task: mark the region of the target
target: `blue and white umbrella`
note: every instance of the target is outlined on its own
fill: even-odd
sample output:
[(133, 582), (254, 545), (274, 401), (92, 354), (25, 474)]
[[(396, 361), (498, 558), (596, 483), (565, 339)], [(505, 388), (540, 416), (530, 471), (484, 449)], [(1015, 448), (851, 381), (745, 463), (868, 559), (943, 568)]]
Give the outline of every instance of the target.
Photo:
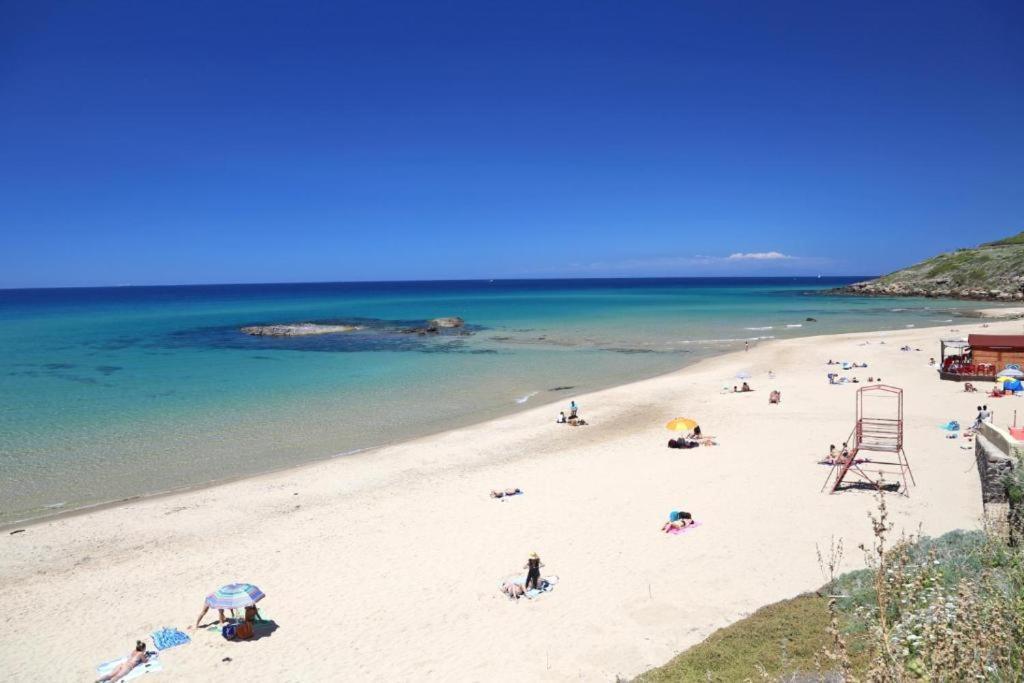
[(217, 609), (239, 609), (250, 606), (262, 599), (265, 595), (258, 587), (247, 583), (234, 583), (223, 586), (206, 597), (206, 603), (209, 607)]

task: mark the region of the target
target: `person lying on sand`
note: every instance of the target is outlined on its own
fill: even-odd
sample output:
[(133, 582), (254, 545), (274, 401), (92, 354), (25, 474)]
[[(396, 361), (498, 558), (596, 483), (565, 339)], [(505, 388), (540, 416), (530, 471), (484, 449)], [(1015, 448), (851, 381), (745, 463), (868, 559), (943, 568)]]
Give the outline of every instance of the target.
[(694, 524), (694, 522), (691, 513), (686, 512), (679, 512), (679, 518), (673, 521), (666, 522), (661, 529), (663, 532), (667, 533), (674, 529), (681, 529)]
[(585, 426), (588, 424), (585, 419), (576, 417), (570, 417), (568, 423), (571, 426)]
[(501, 587), (501, 592), (511, 599), (516, 600), (524, 596), (526, 591), (523, 585), (512, 581), (505, 581)]
[(490, 490), (490, 497), (495, 498), (502, 498), (505, 496), (512, 496), (517, 495), (523, 492), (518, 488), (510, 488), (503, 490)]
[(146, 651), (146, 644), (142, 641), (137, 641), (135, 650), (128, 655), (125, 661), (108, 674), (98, 679), (97, 683), (108, 681), (117, 681), (121, 679), (125, 676), (138, 665), (147, 662), (149, 657)]

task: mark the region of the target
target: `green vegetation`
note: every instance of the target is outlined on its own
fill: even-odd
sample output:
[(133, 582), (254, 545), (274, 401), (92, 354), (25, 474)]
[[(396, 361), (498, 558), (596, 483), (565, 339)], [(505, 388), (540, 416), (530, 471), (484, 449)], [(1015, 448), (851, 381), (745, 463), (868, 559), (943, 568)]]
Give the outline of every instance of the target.
[[(827, 599), (815, 594), (807, 594), (764, 607), (745, 619), (715, 632), (703, 642), (679, 655), (664, 666), (647, 672), (636, 679), (637, 683), (704, 683), (709, 681), (728, 683), (759, 677), (761, 670), (772, 679), (794, 672), (818, 673), (821, 663), (821, 653), (832, 644), (828, 629), (831, 617)], [(859, 669), (867, 667), (866, 647), (862, 643), (854, 657)], [(860, 635), (860, 643), (866, 642), (866, 636)]]
[(987, 243), (980, 245), (984, 247), (1018, 245), (1024, 245), (1024, 232), (1021, 232), (1013, 236), (996, 241)]
[(867, 294), (949, 296), (976, 298), (1015, 299), (1024, 292), (1024, 232), (1014, 236), (974, 248), (962, 249), (938, 255), (914, 265), (865, 283), (859, 283), (847, 288), (847, 292)]
[[(871, 519), (876, 538), (872, 548), (863, 548), (869, 568), (830, 579), (818, 594), (807, 594), (763, 608), (751, 616), (711, 635), (707, 640), (637, 679), (641, 682), (770, 681), (814, 680), (867, 681), (1024, 681), (1024, 549), (982, 532), (953, 531), (937, 539), (913, 537), (888, 545), (891, 531), (884, 495), (879, 495), (878, 513)], [(841, 563), (843, 546), (834, 544), (827, 559), (818, 560), (827, 576)], [(1006, 482), (1011, 499), (1024, 497), (1024, 468), (1018, 468), (1014, 478)], [(1024, 519), (1017, 513), (1012, 520), (1018, 534), (1024, 531)]]

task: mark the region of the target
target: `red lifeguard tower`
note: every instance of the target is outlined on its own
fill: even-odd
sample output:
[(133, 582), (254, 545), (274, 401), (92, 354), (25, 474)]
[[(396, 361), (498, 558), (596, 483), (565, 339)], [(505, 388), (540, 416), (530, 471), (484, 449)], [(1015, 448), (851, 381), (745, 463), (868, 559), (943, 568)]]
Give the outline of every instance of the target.
[[(877, 384), (859, 388), (856, 397), (856, 423), (846, 443), (849, 450), (849, 457), (836, 459), (821, 490), (834, 493), (843, 488), (898, 489), (901, 494), (909, 496), (909, 484), (916, 485), (903, 446), (903, 390), (889, 385)], [(879, 460), (862, 457), (864, 453), (883, 453), (888, 455)]]

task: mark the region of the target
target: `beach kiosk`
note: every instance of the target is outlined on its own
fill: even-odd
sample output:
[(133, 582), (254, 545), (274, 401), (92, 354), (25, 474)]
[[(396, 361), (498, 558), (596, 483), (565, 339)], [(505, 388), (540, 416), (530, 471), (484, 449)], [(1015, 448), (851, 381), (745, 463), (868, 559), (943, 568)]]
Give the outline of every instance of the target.
[(941, 339), (940, 344), (940, 378), (957, 381), (994, 381), (1001, 369), (1011, 365), (1024, 365), (1024, 335), (1001, 335), (971, 334), (965, 339)]

